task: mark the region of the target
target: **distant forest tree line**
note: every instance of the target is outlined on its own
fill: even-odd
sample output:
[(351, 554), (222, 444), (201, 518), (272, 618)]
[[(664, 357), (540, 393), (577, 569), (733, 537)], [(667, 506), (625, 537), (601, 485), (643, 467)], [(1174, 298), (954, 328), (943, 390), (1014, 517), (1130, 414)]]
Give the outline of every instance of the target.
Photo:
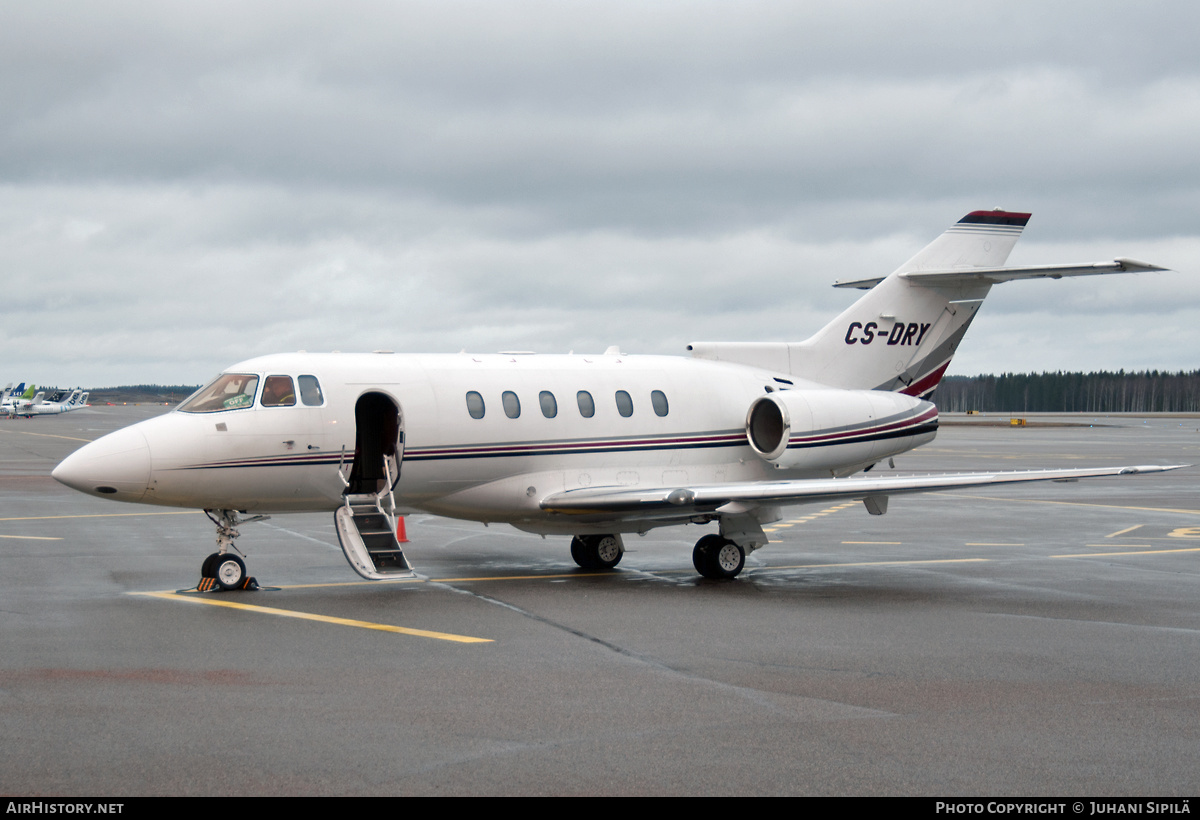
[(90, 400), (93, 404), (107, 402), (120, 403), (124, 402), (139, 403), (179, 403), (197, 390), (200, 386), (175, 385), (141, 384), (114, 387), (92, 388), (90, 392)]
[(933, 400), (943, 412), (964, 412), (970, 410), (1011, 413), (1028, 412), (1118, 413), (1127, 412), (1200, 412), (1200, 370), (1174, 373), (1155, 371), (1128, 373), (1122, 370), (1117, 372), (1014, 374), (945, 377), (939, 386)]

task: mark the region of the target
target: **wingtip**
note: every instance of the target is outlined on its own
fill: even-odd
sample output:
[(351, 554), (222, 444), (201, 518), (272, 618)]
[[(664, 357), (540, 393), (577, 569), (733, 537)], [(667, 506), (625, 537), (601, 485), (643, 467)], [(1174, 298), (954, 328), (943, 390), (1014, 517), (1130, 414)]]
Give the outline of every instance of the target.
[(1194, 466), (1190, 464), (1182, 464), (1178, 465), (1139, 465), (1122, 468), (1119, 473), (1121, 475), (1128, 475), (1144, 473), (1166, 472)]
[(1170, 271), (1174, 269), (1159, 266), (1149, 263), (1127, 257), (1117, 257), (1113, 261), (1121, 266), (1122, 271), (1129, 272), (1161, 272)]

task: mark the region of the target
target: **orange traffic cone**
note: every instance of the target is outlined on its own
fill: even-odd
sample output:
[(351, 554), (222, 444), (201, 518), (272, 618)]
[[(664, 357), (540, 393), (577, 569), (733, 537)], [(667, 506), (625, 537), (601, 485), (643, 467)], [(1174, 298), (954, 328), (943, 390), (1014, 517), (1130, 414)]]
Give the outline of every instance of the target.
[(404, 516), (398, 516), (397, 518), (396, 539), (399, 544), (409, 543), (406, 534)]

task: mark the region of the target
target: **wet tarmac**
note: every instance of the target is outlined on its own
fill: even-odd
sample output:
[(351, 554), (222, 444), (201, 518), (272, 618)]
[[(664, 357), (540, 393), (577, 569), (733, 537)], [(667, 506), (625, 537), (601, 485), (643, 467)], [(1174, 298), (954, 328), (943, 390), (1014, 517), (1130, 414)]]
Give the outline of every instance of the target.
[[(95, 407), (65, 416), (0, 421), (0, 792), (11, 795), (594, 794), (1189, 795), (1200, 785), (1200, 467), (1166, 474), (894, 498), (885, 517), (869, 516), (858, 502), (792, 507), (736, 582), (705, 582), (691, 568), (691, 545), (705, 531), (693, 525), (626, 539), (629, 551), (614, 573), (583, 572), (570, 561), (566, 541), (424, 516), (408, 518), (409, 553), (423, 579), (404, 583), (362, 583), (341, 557), (330, 514), (283, 516), (242, 528), (249, 572), (273, 590), (205, 595), (175, 593), (197, 584), (201, 559), (214, 549), (213, 527), (202, 513), (108, 502), (70, 491), (48, 477), (53, 465), (83, 442), (163, 410), (155, 407)], [(1072, 417), (1073, 426), (945, 425), (934, 444), (896, 461), (899, 469), (951, 471), (1200, 462), (1200, 418)]]

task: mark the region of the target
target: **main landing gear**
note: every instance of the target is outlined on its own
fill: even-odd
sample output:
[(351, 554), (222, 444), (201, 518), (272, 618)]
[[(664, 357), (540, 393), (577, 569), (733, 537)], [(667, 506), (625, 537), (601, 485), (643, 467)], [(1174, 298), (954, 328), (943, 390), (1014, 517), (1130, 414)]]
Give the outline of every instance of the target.
[(726, 580), (734, 578), (742, 571), (745, 561), (745, 550), (735, 542), (716, 534), (708, 534), (699, 539), (693, 550), (693, 562), (696, 569), (703, 577), (715, 580)]
[(217, 590), (228, 591), (238, 589), (252, 590), (259, 588), (255, 578), (248, 576), (244, 560), (229, 550), (236, 549), (234, 541), (240, 534), (236, 528), (241, 524), (264, 520), (270, 516), (256, 516), (246, 519), (240, 519), (235, 510), (205, 510), (206, 515), (216, 524), (218, 552), (211, 554), (204, 560), (201, 570), (201, 580), (196, 589), (203, 592)]
[(586, 535), (584, 536), (575, 536), (572, 540), (570, 549), (573, 560), (581, 567), (587, 569), (612, 569), (619, 563), (624, 552), (623, 544), (619, 535)]
[[(724, 534), (711, 534), (703, 536), (696, 544), (693, 553), (693, 562), (696, 569), (703, 577), (714, 580), (728, 580), (737, 577), (744, 567), (747, 553), (767, 542), (765, 535), (755, 538), (743, 528), (736, 534), (750, 536), (745, 546)], [(570, 548), (573, 560), (583, 569), (613, 569), (620, 561), (625, 551), (620, 535), (583, 535), (573, 537)]]

